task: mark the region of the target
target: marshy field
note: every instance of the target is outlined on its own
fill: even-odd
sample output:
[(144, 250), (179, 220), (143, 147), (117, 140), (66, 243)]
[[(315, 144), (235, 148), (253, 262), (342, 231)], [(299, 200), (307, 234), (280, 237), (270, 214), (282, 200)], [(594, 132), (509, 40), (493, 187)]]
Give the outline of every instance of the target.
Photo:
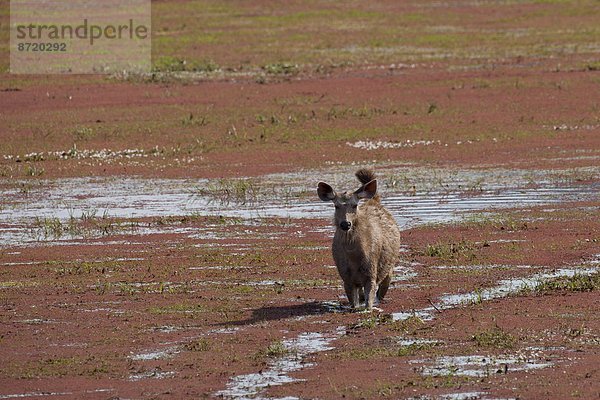
[[(152, 2), (153, 71), (149, 74), (79, 75), (14, 75), (9, 73), (9, 0), (0, 0), (0, 398), (99, 399), (337, 399), (598, 399), (600, 395), (600, 13), (598, 1), (529, 0), (332, 2), (326, 1), (203, 1), (165, 0)], [(402, 232), (401, 260), (386, 298), (373, 313), (350, 311), (331, 253), (333, 207), (316, 196), (318, 180), (339, 188), (355, 188), (354, 172), (361, 167), (375, 169), (383, 202), (397, 220)]]

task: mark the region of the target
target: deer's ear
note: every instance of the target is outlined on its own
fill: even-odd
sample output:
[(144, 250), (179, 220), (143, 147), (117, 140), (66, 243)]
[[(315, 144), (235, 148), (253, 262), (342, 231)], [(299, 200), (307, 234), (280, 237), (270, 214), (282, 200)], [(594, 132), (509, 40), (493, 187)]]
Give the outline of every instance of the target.
[(331, 201), (335, 199), (336, 198), (336, 194), (334, 190), (333, 190), (331, 186), (324, 182), (319, 182), (318, 185), (317, 191), (319, 198), (323, 201)]
[(372, 198), (376, 195), (377, 189), (377, 180), (371, 180), (371, 181), (367, 183), (360, 188), (355, 192), (356, 196), (360, 199), (368, 199)]

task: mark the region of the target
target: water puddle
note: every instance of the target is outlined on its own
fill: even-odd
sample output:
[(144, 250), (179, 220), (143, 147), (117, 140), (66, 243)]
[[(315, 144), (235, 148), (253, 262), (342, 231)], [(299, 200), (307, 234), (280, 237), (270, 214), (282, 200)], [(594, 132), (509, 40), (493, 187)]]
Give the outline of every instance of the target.
[(92, 313), (103, 312), (111, 314), (117, 316), (123, 315), (127, 312), (124, 310), (109, 308), (94, 308), (92, 309), (80, 309), (81, 312), (87, 312)]
[(17, 266), (36, 265), (45, 264), (45, 261), (30, 261), (28, 262), (12, 262), (4, 263), (0, 264), (0, 266)]
[(445, 310), (454, 308), (462, 305), (475, 304), (490, 300), (506, 297), (527, 289), (533, 289), (539, 284), (557, 278), (572, 277), (576, 275), (590, 275), (599, 271), (599, 268), (593, 267), (583, 267), (579, 268), (566, 268), (548, 272), (538, 273), (528, 277), (508, 279), (499, 281), (496, 286), (462, 294), (447, 294), (440, 297), (432, 306), (423, 308), (418, 310), (405, 311), (392, 313), (393, 320), (404, 320), (413, 317), (417, 317), (423, 320), (432, 320), (435, 314)]
[(485, 392), (464, 392), (460, 393), (454, 393), (439, 395), (437, 398), (440, 400), (472, 400), (481, 399), (483, 395), (488, 394)]
[(233, 328), (223, 328), (211, 330), (206, 333), (208, 334), (234, 334), (240, 331), (240, 328), (235, 327)]
[(365, 141), (347, 142), (346, 144), (347, 146), (365, 150), (389, 149), (402, 148), (411, 148), (417, 146), (430, 146), (434, 145), (441, 146), (447, 146), (447, 144), (442, 144), (442, 142), (438, 140), (411, 140), (409, 139), (403, 142), (375, 141), (371, 141), (369, 140)]
[[(38, 242), (58, 244), (75, 239), (85, 239), (85, 243), (70, 242), (81, 245), (107, 233), (100, 231), (78, 232), (77, 223), (86, 220), (124, 220), (134, 218), (158, 218), (174, 216), (219, 216), (243, 219), (245, 224), (265, 217), (330, 219), (333, 208), (319, 201), (313, 191), (317, 180), (325, 180), (340, 189), (354, 188), (356, 184), (353, 175), (355, 167), (332, 167), (325, 171), (303, 171), (296, 173), (267, 175), (261, 178), (217, 181), (182, 179), (147, 179), (131, 177), (107, 178), (71, 178), (36, 181), (35, 186), (28, 181), (20, 182), (28, 188), (25, 193), (14, 188), (15, 182), (0, 186), (0, 247), (31, 245)], [(600, 185), (596, 183), (585, 185), (573, 183), (563, 177), (578, 171), (469, 170), (379, 166), (378, 171), (383, 201), (403, 229), (426, 223), (450, 222), (463, 218), (466, 212), (557, 203), (572, 200), (596, 199), (600, 197)], [(217, 224), (205, 231), (200, 232), (196, 229), (174, 227), (168, 224), (149, 227), (133, 227), (129, 233), (127, 223), (118, 226), (114, 234), (125, 233), (140, 235), (156, 233), (178, 233), (199, 239), (221, 239), (227, 230)], [(272, 232), (271, 237), (277, 237), (282, 232)], [(587, 174), (599, 172), (585, 169)]]
[(146, 379), (163, 379), (175, 376), (176, 373), (172, 371), (163, 371), (159, 368), (155, 368), (150, 371), (135, 374), (131, 374), (128, 379), (131, 381), (138, 381)]
[(78, 393), (74, 392), (59, 392), (41, 391), (21, 393), (11, 394), (0, 394), (0, 399), (7, 399), (30, 398), (34, 397), (36, 398), (41, 397), (64, 396), (69, 396), (77, 394), (81, 395), (83, 398), (86, 394), (90, 395), (96, 393), (107, 393), (115, 391), (111, 387), (106, 389), (102, 389), (86, 390)]
[(278, 386), (299, 380), (290, 376), (289, 374), (311, 365), (303, 360), (309, 355), (315, 353), (333, 349), (331, 343), (339, 337), (345, 334), (345, 327), (340, 327), (335, 332), (328, 334), (324, 334), (316, 332), (311, 332), (303, 333), (293, 339), (283, 341), (283, 345), (289, 354), (271, 361), (267, 369), (259, 373), (254, 373), (237, 376), (231, 379), (224, 390), (215, 393), (214, 395), (232, 399), (250, 399), (257, 398), (266, 399), (260, 394), (267, 388), (273, 386)]
[(204, 266), (200, 267), (189, 267), (188, 270), (197, 270), (201, 271), (210, 270), (239, 270), (252, 269), (252, 267), (248, 266)]
[(429, 339), (415, 338), (405, 338), (399, 337), (393, 339), (397, 341), (398, 345), (399, 344), (402, 346), (408, 347), (413, 346), (425, 346), (438, 345), (444, 343), (438, 340)]
[(427, 267), (433, 269), (445, 270), (464, 271), (481, 271), (490, 270), (525, 269), (540, 268), (539, 266), (527, 265), (520, 265), (498, 264), (477, 264), (473, 265), (434, 265)]
[(27, 392), (29, 393), (9, 394), (0, 394), (0, 399), (10, 399), (19, 398), (40, 397), (44, 397), (61, 396), (72, 395), (74, 392)]
[(165, 333), (172, 333), (186, 328), (181, 327), (166, 325), (162, 326), (160, 326), (151, 328), (148, 330), (152, 332)]
[(393, 275), (392, 282), (394, 283), (396, 282), (407, 281), (417, 277), (418, 275), (412, 266), (400, 265), (393, 269)]
[(129, 356), (130, 359), (136, 361), (144, 361), (166, 359), (171, 358), (180, 352), (179, 347), (171, 347), (164, 349), (141, 353)]
[(406, 400), (517, 400), (515, 399), (489, 397), (487, 392), (474, 391), (472, 392), (462, 392), (456, 393), (440, 394), (433, 397), (427, 395), (407, 398)]
[(410, 360), (409, 364), (424, 365), (419, 368), (421, 375), (434, 377), (447, 376), (461, 376), (478, 378), (487, 377), (499, 374), (506, 374), (511, 372), (515, 372), (540, 369), (551, 367), (555, 364), (548, 361), (543, 357), (532, 355), (505, 355), (499, 356), (471, 355), (469, 356), (444, 356), (433, 359)]
[(31, 319), (27, 319), (18, 321), (24, 324), (34, 325), (49, 324), (54, 324), (59, 323), (59, 322), (55, 320), (38, 318), (35, 318)]

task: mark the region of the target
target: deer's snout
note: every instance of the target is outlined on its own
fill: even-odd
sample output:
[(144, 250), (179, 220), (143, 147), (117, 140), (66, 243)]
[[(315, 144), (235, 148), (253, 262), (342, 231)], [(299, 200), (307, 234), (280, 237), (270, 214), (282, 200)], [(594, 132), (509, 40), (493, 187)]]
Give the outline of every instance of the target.
[(347, 221), (342, 221), (340, 224), (340, 228), (345, 231), (347, 231), (349, 230), (351, 226), (351, 222)]

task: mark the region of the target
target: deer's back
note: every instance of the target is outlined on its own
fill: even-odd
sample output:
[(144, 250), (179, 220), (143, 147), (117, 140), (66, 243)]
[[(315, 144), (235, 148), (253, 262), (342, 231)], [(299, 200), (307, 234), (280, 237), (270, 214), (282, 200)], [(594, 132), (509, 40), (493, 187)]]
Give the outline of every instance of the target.
[[(370, 200), (362, 205), (362, 214), (360, 223), (365, 223), (369, 224), (372, 231), (371, 234), (376, 239), (384, 241), (388, 240), (400, 242), (400, 231), (394, 218), (388, 210), (377, 200)], [(382, 237), (377, 238), (377, 234)]]

